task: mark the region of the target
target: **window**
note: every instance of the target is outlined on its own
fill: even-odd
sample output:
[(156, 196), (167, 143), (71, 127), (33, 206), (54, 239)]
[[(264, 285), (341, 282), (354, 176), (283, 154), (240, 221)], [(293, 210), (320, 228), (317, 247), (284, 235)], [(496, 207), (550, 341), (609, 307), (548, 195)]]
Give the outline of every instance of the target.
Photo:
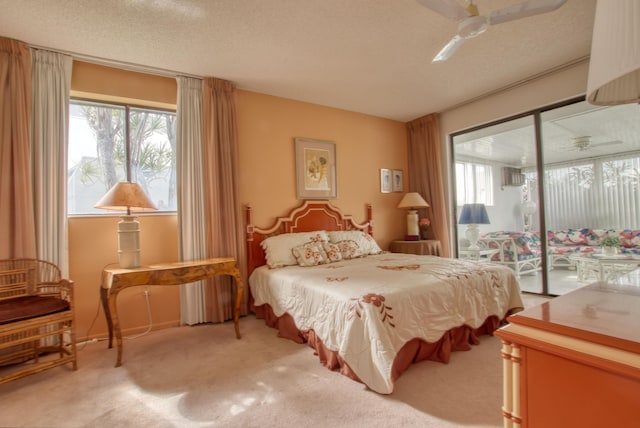
[(468, 203), (482, 203), (488, 206), (493, 206), (493, 186), (492, 169), (490, 165), (466, 162), (456, 162), (456, 187), (457, 205), (461, 206)]
[[(118, 181), (130, 181), (138, 183), (147, 193), (160, 211), (176, 211), (176, 163), (175, 112), (133, 107), (121, 105), (72, 100), (70, 106), (68, 165), (68, 211), (69, 215), (94, 214), (110, 214), (106, 211), (94, 208), (95, 203)], [(129, 135), (127, 140), (125, 123), (128, 123)]]

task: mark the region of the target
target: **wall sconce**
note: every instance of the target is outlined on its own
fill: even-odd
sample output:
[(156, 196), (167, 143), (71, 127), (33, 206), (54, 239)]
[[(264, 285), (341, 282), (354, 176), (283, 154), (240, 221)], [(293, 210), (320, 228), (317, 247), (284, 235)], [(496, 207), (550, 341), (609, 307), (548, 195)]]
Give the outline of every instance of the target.
[(126, 210), (127, 214), (121, 217), (121, 221), (118, 224), (118, 247), (119, 263), (120, 267), (125, 269), (136, 268), (140, 266), (140, 239), (139, 237), (140, 227), (137, 217), (131, 215), (131, 210), (158, 210), (143, 190), (137, 183), (124, 182), (120, 182), (115, 185), (96, 203), (95, 208), (111, 210)]
[(418, 192), (411, 192), (410, 193), (406, 193), (398, 205), (397, 208), (409, 208), (407, 215), (407, 233), (406, 240), (419, 240), (420, 233), (419, 230), (418, 217), (417, 208), (427, 208), (430, 206), (422, 197)]

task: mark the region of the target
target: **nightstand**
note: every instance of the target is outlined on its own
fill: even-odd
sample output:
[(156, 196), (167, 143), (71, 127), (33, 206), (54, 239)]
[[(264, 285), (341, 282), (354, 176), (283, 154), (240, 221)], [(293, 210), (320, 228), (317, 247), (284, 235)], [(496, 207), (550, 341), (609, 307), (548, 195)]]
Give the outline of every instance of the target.
[(442, 251), (441, 248), (441, 244), (439, 240), (421, 240), (415, 241), (395, 240), (390, 243), (389, 250), (394, 253), (403, 253), (421, 255), (431, 255), (440, 256)]

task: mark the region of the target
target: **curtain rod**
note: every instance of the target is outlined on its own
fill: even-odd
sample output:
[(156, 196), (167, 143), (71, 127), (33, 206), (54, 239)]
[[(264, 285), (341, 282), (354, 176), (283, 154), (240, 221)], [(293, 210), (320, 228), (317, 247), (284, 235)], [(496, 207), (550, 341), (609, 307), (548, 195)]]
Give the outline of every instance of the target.
[(118, 68), (130, 71), (156, 75), (164, 77), (170, 77), (174, 78), (180, 76), (202, 79), (204, 78), (201, 76), (155, 67), (147, 66), (124, 61), (113, 60), (95, 56), (57, 49), (54, 49), (44, 46), (29, 44), (30, 47), (34, 49), (52, 51), (71, 56), (76, 60), (87, 62), (99, 65)]

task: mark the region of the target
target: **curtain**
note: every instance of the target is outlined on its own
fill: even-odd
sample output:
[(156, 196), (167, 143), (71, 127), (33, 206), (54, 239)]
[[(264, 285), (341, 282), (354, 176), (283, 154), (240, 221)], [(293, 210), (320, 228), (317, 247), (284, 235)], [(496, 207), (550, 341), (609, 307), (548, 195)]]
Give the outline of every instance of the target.
[[(178, 185), (177, 194), (179, 238), (179, 253), (181, 260), (191, 260), (207, 258), (206, 250), (207, 220), (205, 210), (204, 181), (202, 139), (202, 80), (188, 77), (177, 77), (178, 91), (176, 122), (177, 151), (176, 158), (177, 168), (176, 172)], [(181, 323), (190, 325), (207, 322), (205, 307), (206, 303), (205, 285), (203, 281), (180, 286)]]
[[(245, 254), (242, 212), (238, 197), (238, 156), (237, 129), (235, 105), (235, 87), (231, 82), (208, 77), (204, 82), (203, 99), (204, 128), (205, 189), (207, 209), (207, 224), (211, 227), (207, 237), (207, 250), (210, 257), (235, 257), (241, 270), (242, 277), (246, 279), (246, 259)], [(207, 288), (207, 311), (209, 320), (216, 322), (232, 319), (235, 303), (233, 279), (225, 276), (211, 279)], [(247, 292), (242, 307), (242, 313), (246, 314), (246, 298)]]
[(30, 156), (31, 74), (31, 56), (29, 47), (25, 44), (15, 40), (0, 38), (0, 237), (0, 259), (17, 258), (33, 258), (37, 257), (36, 246), (35, 221), (33, 211), (33, 201)]
[(35, 228), (38, 258), (54, 263), (61, 269), (63, 277), (68, 277), (67, 197), (67, 143), (69, 116), (69, 97), (71, 80), (72, 60), (70, 56), (42, 50), (32, 50), (33, 64), (32, 87), (33, 87), (31, 132), (32, 138), (32, 154), (34, 197)]
[[(559, 230), (568, 228), (627, 229), (640, 229), (640, 157), (638, 152), (627, 156), (618, 155), (552, 165), (544, 170), (545, 219), (548, 230)], [(528, 183), (535, 183), (535, 173), (526, 173)]]
[(419, 210), (420, 217), (428, 217), (431, 221), (430, 232), (436, 240), (441, 242), (443, 257), (450, 257), (449, 218), (445, 198), (441, 152), (439, 121), (439, 115), (434, 113), (407, 123), (409, 166), (409, 191), (418, 192), (430, 204), (429, 208)]

